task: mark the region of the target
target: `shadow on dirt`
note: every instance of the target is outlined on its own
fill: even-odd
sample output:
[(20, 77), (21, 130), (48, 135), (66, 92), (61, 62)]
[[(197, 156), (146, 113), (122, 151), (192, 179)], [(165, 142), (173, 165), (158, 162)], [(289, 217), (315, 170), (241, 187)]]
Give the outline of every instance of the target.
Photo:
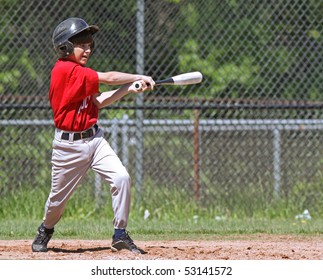
[(93, 252), (97, 252), (101, 251), (110, 250), (111, 252), (111, 247), (103, 247), (87, 248), (69, 249), (55, 248), (56, 247), (52, 248), (48, 248), (48, 251), (52, 251), (58, 253), (76, 253)]

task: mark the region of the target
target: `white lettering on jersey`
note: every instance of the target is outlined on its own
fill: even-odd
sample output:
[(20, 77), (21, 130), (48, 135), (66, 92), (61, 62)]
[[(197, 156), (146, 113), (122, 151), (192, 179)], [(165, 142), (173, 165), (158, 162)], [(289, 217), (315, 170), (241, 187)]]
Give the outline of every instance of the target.
[(91, 96), (89, 96), (85, 98), (82, 102), (82, 103), (79, 108), (78, 113), (79, 115), (82, 110), (87, 108), (89, 103), (89, 101), (91, 98)]

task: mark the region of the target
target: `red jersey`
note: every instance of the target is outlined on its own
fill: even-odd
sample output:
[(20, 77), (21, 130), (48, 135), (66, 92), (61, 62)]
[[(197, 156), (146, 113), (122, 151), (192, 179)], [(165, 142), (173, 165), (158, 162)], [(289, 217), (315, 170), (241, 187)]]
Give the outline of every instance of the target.
[(51, 73), (51, 81), (50, 85), (49, 98), (52, 109), (53, 110), (55, 126), (59, 129), (67, 131), (82, 131), (87, 129), (96, 123), (98, 118), (98, 109), (92, 101), (92, 95), (93, 95), (99, 92), (99, 82), (97, 72), (74, 62), (61, 59), (59, 59), (54, 66)]

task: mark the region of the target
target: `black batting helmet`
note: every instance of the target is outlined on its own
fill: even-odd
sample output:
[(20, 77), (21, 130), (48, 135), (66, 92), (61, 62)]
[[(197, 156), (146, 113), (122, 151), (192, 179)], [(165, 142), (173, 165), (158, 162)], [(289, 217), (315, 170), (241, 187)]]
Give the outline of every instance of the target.
[(65, 20), (60, 23), (55, 29), (52, 36), (52, 40), (55, 50), (60, 58), (64, 58), (68, 56), (73, 53), (74, 48), (73, 43), (73, 39), (71, 40), (72, 37), (77, 37), (81, 32), (84, 33), (84, 32), (89, 36), (85, 36), (92, 38), (92, 35), (99, 31), (99, 27), (95, 25), (88, 25), (82, 18), (73, 17)]

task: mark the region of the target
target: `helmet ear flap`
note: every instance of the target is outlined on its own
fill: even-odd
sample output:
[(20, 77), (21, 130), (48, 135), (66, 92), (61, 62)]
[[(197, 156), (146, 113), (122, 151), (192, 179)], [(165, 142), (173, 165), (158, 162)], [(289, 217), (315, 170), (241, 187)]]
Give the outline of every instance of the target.
[(58, 54), (60, 58), (65, 58), (72, 54), (74, 51), (74, 44), (69, 41), (67, 41), (62, 44), (56, 47), (55, 49)]

